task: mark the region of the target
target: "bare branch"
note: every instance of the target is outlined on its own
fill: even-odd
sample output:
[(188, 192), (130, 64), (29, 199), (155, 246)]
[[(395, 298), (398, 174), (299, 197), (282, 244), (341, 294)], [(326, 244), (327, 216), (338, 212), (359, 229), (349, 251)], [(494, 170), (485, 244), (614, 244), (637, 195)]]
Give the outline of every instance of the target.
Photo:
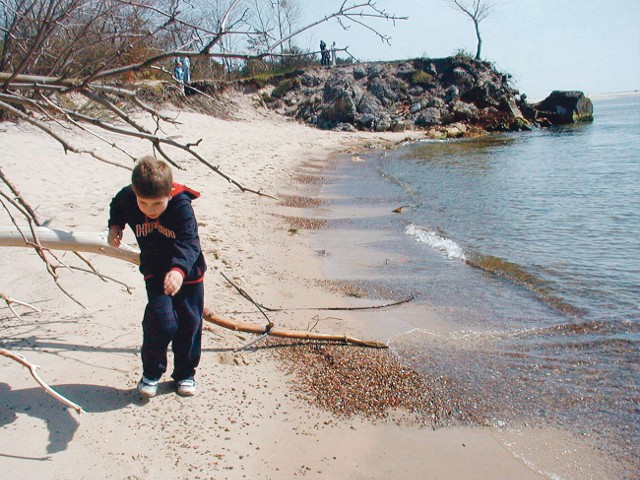
[[(110, 247), (106, 240), (106, 234), (102, 235), (97, 233), (77, 232), (70, 232), (42, 227), (36, 227), (37, 234), (41, 245), (45, 248), (57, 250), (85, 252), (90, 253), (95, 253), (127, 261), (134, 264), (139, 264), (139, 251), (123, 243), (119, 248)], [(34, 239), (33, 236), (27, 234), (23, 237), (18, 228), (0, 227), (0, 246), (12, 246), (19, 247), (30, 246)]]
[(13, 306), (14, 303), (20, 305), (24, 306), (33, 310), (33, 311), (40, 312), (42, 311), (40, 309), (28, 303), (6, 296), (4, 293), (0, 292), (0, 299), (4, 300), (8, 307), (12, 312), (17, 319), (23, 320), (21, 316), (18, 313)]
[[(110, 282), (116, 283), (124, 287), (125, 291), (129, 294), (133, 294), (133, 290), (134, 288), (123, 282), (113, 277), (103, 274), (97, 270), (89, 263), (87, 264), (91, 267), (88, 269), (84, 268), (75, 266), (64, 266), (64, 268), (94, 275), (98, 277), (105, 282), (112, 281)], [(81, 254), (77, 252), (73, 252), (81, 258), (83, 258)], [(59, 268), (58, 266), (54, 268)]]
[[(220, 22), (220, 32), (213, 35), (212, 39), (207, 43), (201, 51), (201, 53), (205, 54), (209, 54), (212, 47), (222, 39), (223, 37), (226, 26), (233, 11), (237, 6), (241, 0), (234, 0), (230, 5), (226, 12), (224, 13)], [(240, 17), (243, 18), (244, 14)]]
[(12, 182), (10, 182), (0, 167), (0, 178), (4, 183), (8, 187), (15, 197), (20, 205), (23, 206), (28, 213), (35, 221), (39, 225), (44, 224), (40, 221), (38, 216), (34, 209), (27, 203), (21, 194)]
[[(249, 192), (275, 199), (275, 197), (253, 189), (246, 187), (221, 170), (218, 166), (212, 164), (192, 148), (198, 143), (182, 144), (168, 137), (163, 137), (153, 134), (137, 123), (106, 99), (101, 98), (96, 95), (90, 95), (92, 99), (96, 100), (111, 111), (115, 112), (129, 124), (134, 126), (135, 130), (125, 128), (117, 126), (68, 108), (56, 107), (59, 111), (71, 119), (88, 123), (110, 132), (139, 138), (150, 141), (166, 160), (177, 168), (183, 169), (160, 148), (164, 144), (187, 152), (193, 157), (232, 184), (238, 187), (242, 192)], [(41, 129), (59, 142), (66, 152), (71, 151), (75, 153), (82, 153), (79, 149), (75, 147), (42, 122), (26, 114), (2, 100), (9, 100), (33, 105), (34, 101), (27, 98), (0, 94), (0, 106), (8, 110)]]
[(369, 306), (353, 307), (309, 307), (287, 308), (276, 308), (266, 306), (257, 302), (244, 290), (222, 273), (223, 278), (236, 289), (237, 292), (256, 306), (265, 317), (267, 317), (263, 310), (266, 310), (271, 312), (290, 311), (313, 310), (338, 311), (375, 310), (399, 305), (410, 302), (414, 299), (413, 295), (400, 300), (383, 304), (378, 304)]
[[(42, 122), (28, 115), (22, 111), (5, 102), (0, 100), (0, 107), (12, 113), (20, 118), (42, 130), (61, 144), (65, 151), (65, 153), (69, 151), (78, 152), (75, 148), (46, 125)], [(2, 94), (0, 94), (0, 98), (4, 98)]]
[[(390, 41), (388, 36), (381, 34), (376, 30), (361, 22), (354, 19), (358, 17), (363, 18), (376, 18), (391, 21), (395, 24), (396, 20), (405, 20), (409, 17), (401, 17), (389, 14), (384, 11), (377, 8), (373, 0), (348, 6), (346, 5), (347, 1), (345, 0), (337, 12), (328, 15), (297, 30), (269, 47), (270, 52), (274, 50), (280, 45), (303, 32), (328, 21), (335, 18), (339, 20), (344, 19), (364, 26), (386, 42)], [(359, 9), (369, 9), (374, 13), (367, 13), (361, 10), (355, 11)]]
[(203, 317), (205, 321), (210, 322), (227, 329), (257, 334), (264, 338), (265, 334), (278, 337), (303, 339), (308, 340), (316, 340), (338, 342), (374, 348), (388, 348), (387, 345), (381, 342), (358, 339), (347, 335), (314, 333), (315, 332), (305, 331), (287, 330), (279, 328), (269, 328), (254, 324), (245, 322), (235, 321), (221, 317), (217, 315), (205, 308)]
[(40, 367), (27, 361), (23, 356), (2, 348), (0, 348), (0, 355), (7, 357), (19, 363), (28, 368), (32, 376), (41, 387), (49, 394), (68, 407), (74, 409), (79, 414), (84, 412), (83, 408), (71, 401), (57, 392), (46, 383), (39, 375), (37, 371)]

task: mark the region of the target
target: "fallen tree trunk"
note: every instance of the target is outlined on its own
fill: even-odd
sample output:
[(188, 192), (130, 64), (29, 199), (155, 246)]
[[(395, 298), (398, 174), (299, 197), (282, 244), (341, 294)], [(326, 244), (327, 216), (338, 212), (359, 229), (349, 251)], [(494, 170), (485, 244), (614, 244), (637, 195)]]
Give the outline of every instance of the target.
[[(120, 249), (109, 246), (106, 240), (106, 235), (95, 232), (71, 232), (43, 227), (35, 227), (35, 231), (41, 246), (48, 249), (81, 252), (95, 253), (123, 260), (137, 265), (140, 263), (138, 250), (123, 244)], [(13, 227), (0, 227), (0, 246), (27, 247), (33, 247), (36, 243), (29, 226), (20, 229)]]
[[(122, 243), (120, 249), (109, 246), (106, 240), (106, 235), (94, 232), (70, 232), (42, 227), (36, 227), (36, 234), (42, 246), (50, 249), (94, 253), (105, 255), (139, 265), (139, 251)], [(273, 327), (272, 324), (265, 326), (222, 318), (212, 313), (209, 309), (205, 309), (203, 317), (206, 321), (227, 329), (260, 335), (270, 335), (280, 337), (310, 340), (343, 342), (355, 345), (379, 348), (387, 348), (386, 344), (379, 342), (356, 339), (346, 335), (317, 333), (306, 331), (287, 330)], [(32, 247), (34, 240), (28, 228), (24, 228), (22, 231), (11, 227), (0, 227), (0, 246)]]

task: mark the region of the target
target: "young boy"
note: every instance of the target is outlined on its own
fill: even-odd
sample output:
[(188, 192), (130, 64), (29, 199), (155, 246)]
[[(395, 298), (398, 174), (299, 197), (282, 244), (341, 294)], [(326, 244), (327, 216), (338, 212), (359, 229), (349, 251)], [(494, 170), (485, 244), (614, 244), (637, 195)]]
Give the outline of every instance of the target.
[(142, 323), (143, 331), (142, 357), (143, 375), (137, 387), (139, 393), (146, 398), (156, 396), (159, 378), (165, 373), (167, 366), (167, 348), (171, 342), (174, 355), (174, 366), (172, 375), (179, 395), (192, 396), (196, 393), (195, 370), (199, 363), (201, 351), (202, 317), (204, 305), (203, 279), (206, 266), (199, 239), (197, 225), (191, 202), (200, 195), (189, 188), (173, 183), (171, 170), (167, 164), (149, 157), (137, 161), (132, 174), (132, 184), (123, 188), (112, 200), (110, 210), (108, 244), (118, 248), (126, 223), (132, 228), (140, 248), (140, 271), (144, 276), (148, 300)]

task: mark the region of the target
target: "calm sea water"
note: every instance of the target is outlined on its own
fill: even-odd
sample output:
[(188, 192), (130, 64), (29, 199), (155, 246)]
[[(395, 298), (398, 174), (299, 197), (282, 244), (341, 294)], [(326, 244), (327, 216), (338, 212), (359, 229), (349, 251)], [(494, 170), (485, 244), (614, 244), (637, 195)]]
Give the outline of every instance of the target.
[[(410, 143), (396, 150), (342, 161), (322, 191), (332, 201), (315, 214), (330, 220), (329, 230), (315, 234), (316, 245), (326, 251), (328, 276), (360, 283), (372, 293), (391, 292), (399, 298), (410, 293), (416, 296), (411, 311), (428, 306), (448, 328), (436, 330), (422, 324), (418, 313), (403, 321), (411, 328), (392, 339), (391, 346), (403, 362), (434, 375), (445, 375), (485, 418), (499, 425), (521, 424), (560, 427), (596, 442), (608, 456), (625, 465), (630, 477), (637, 475), (639, 406), (640, 287), (640, 95), (596, 101), (594, 123), (460, 141)], [(400, 215), (391, 211), (403, 206)]]

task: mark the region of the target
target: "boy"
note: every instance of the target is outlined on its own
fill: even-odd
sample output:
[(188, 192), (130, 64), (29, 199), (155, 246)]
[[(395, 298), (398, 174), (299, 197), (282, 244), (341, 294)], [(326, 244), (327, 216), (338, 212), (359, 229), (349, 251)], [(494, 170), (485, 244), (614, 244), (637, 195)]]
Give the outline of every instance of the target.
[(203, 279), (206, 266), (199, 239), (196, 219), (190, 202), (200, 195), (189, 188), (173, 183), (171, 171), (167, 164), (146, 156), (137, 162), (132, 173), (132, 184), (123, 188), (112, 200), (110, 210), (108, 244), (118, 248), (126, 223), (132, 228), (140, 248), (140, 271), (144, 276), (148, 300), (143, 319), (143, 342), (141, 352), (143, 368), (143, 375), (137, 387), (139, 393), (146, 398), (156, 396), (159, 380), (167, 367), (167, 348), (171, 342), (174, 355), (173, 377), (179, 396), (192, 396), (196, 393), (195, 370), (199, 363), (201, 351), (202, 317), (204, 305)]

